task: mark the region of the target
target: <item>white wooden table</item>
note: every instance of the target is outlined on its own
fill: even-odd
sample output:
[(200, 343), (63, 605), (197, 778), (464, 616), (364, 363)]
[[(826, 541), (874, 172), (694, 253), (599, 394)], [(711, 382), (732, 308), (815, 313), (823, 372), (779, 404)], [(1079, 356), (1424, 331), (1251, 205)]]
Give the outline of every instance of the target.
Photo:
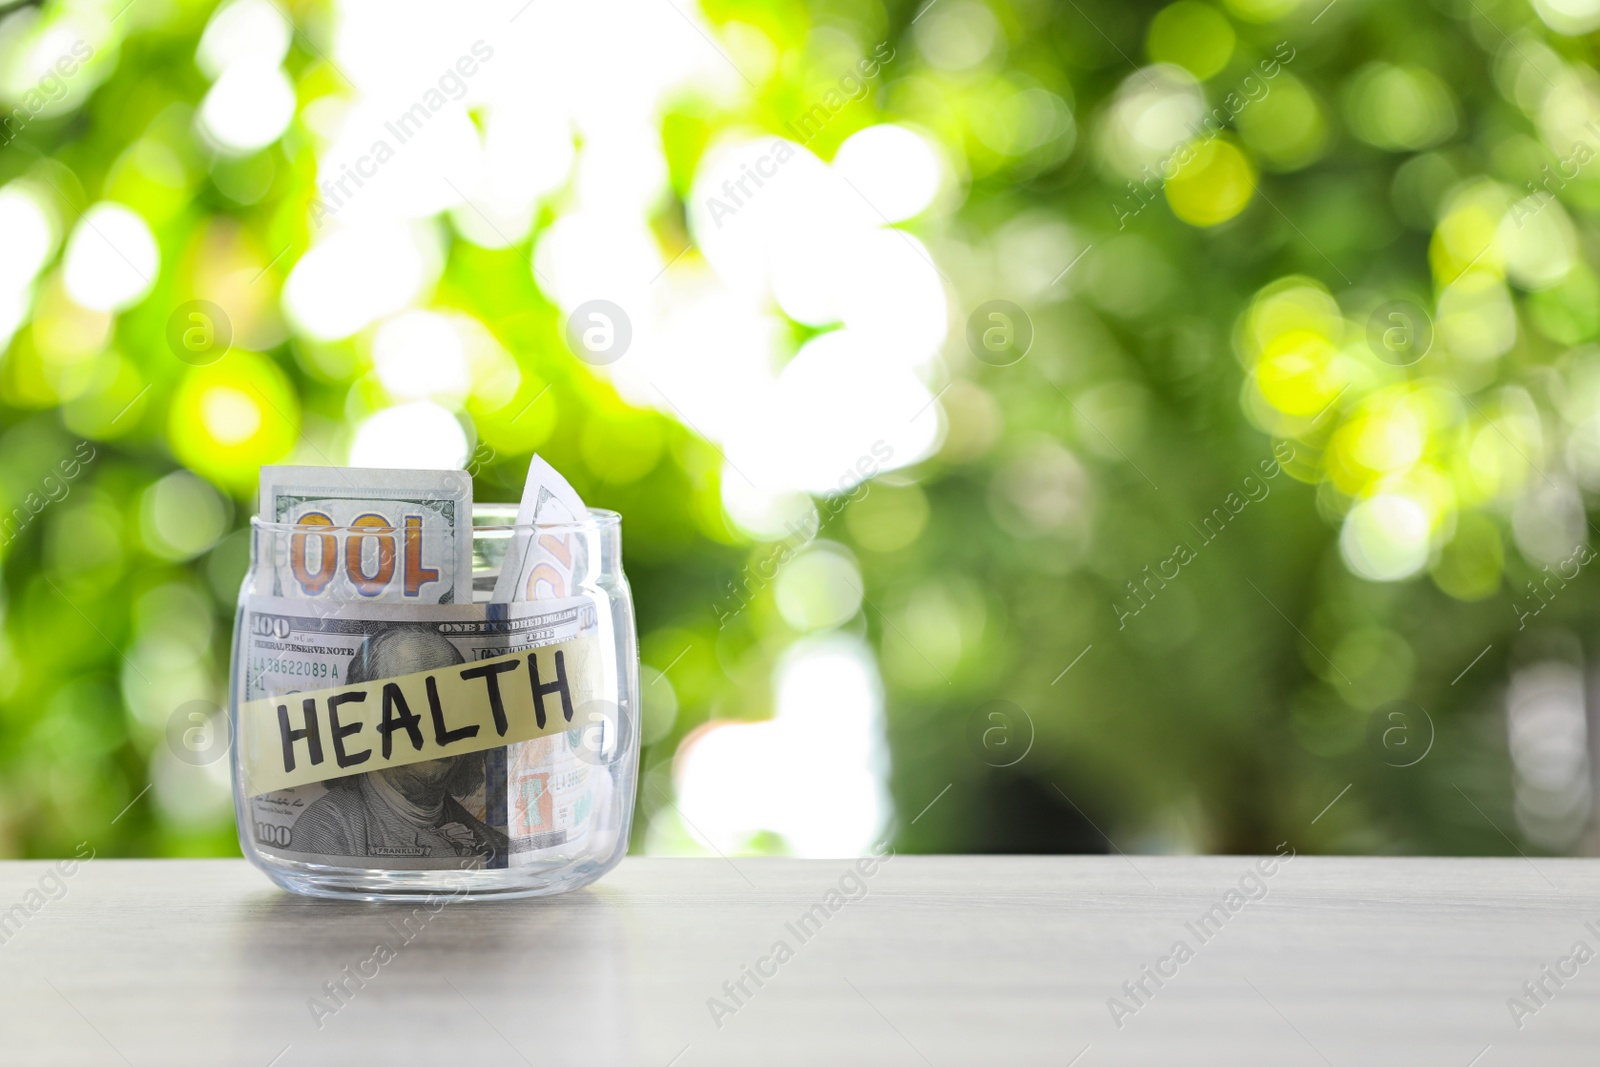
[[(19, 902), (0, 934), (0, 1065), (241, 1066), (329, 1065), (718, 1064), (1289, 1065), (1487, 1067), (1600, 1063), (1600, 960), (1567, 963), (1561, 988), (1551, 979), (1580, 940), (1599, 952), (1600, 862), (1565, 860), (1345, 859), (1299, 857), (1252, 881), (1248, 857), (897, 857), (852, 882), (849, 861), (630, 859), (593, 889), (544, 901), (452, 904), (401, 931), (409, 906), (331, 903), (285, 896), (242, 861), (88, 861), (58, 891), (41, 862), (0, 863), (0, 910)], [(1533, 1001), (1522, 986), (1542, 979), (1550, 994)], [(324, 984), (343, 979), (349, 992), (334, 1000)], [(1508, 997), (1529, 1006), (1514, 1020)], [(1143, 965), (1168, 974), (1157, 987)]]

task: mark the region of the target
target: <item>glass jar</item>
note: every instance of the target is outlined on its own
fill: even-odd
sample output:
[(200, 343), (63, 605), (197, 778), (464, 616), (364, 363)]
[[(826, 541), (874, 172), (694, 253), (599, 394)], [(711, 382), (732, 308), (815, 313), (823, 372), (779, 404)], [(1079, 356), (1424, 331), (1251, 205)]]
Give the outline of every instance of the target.
[[(310, 895), (374, 900), (543, 895), (573, 890), (597, 880), (626, 854), (631, 826), (639, 742), (638, 653), (631, 597), (621, 566), (619, 515), (594, 509), (583, 522), (516, 526), (514, 505), (473, 506), (471, 603), (424, 604), (317, 598), (280, 579), (294, 559), (323, 574), (343, 565), (370, 574), (406, 560), (408, 531), (380, 524), (341, 528), (252, 521), (252, 553), (236, 616), (231, 679), (232, 772), (239, 837), (246, 857), (284, 888)], [(518, 587), (494, 599), (500, 571), (510, 558), (520, 560)]]

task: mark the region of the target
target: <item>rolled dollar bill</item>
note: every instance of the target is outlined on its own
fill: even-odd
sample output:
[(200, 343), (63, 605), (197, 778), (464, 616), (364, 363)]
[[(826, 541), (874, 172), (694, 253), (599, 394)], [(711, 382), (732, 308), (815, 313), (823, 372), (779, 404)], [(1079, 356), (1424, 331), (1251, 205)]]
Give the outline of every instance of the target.
[[(594, 765), (592, 746), (608, 744), (605, 739), (579, 730), (560, 736), (533, 739), (508, 746), (505, 761), (507, 820), (513, 846), (509, 862), (514, 866), (542, 861), (549, 853), (579, 844), (592, 829), (607, 824), (613, 814), (604, 805), (611, 792), (596, 785), (610, 770)], [(580, 594), (590, 568), (590, 541), (583, 533), (562, 526), (589, 519), (589, 510), (573, 487), (546, 460), (533, 456), (517, 515), (517, 527), (493, 594), (493, 603), (546, 602)], [(615, 670), (615, 648), (608, 617), (600, 621), (599, 647), (605, 671)], [(597, 733), (603, 735), (609, 724), (599, 723)]]
[[(517, 527), (491, 599), (497, 603), (542, 599), (558, 599), (569, 595), (574, 587), (574, 574), (582, 574), (584, 542), (570, 531), (560, 530), (558, 524), (587, 520), (590, 512), (571, 485), (547, 462), (536, 455), (532, 459), (516, 521)], [(558, 525), (554, 530), (536, 531), (537, 524)]]

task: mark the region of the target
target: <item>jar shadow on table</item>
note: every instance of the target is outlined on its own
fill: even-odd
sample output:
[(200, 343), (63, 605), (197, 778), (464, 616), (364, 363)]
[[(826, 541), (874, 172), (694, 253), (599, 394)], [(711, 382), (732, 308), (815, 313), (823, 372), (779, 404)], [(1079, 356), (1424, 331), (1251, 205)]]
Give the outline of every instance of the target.
[(265, 894), (243, 905), (220, 928), (239, 930), (226, 971), (239, 987), (224, 999), (235, 1013), (234, 1032), (282, 1034), (281, 1042), (295, 1046), (297, 1063), (319, 1063), (319, 1046), (333, 1063), (356, 1042), (370, 1048), (404, 1047), (415, 1060), (436, 1054), (441, 1062), (461, 1062), (475, 1054), (503, 1056), (506, 1042), (534, 1061), (626, 1062), (633, 1060), (624, 989), (625, 932), (616, 907), (591, 889), (536, 901), (474, 901), (464, 908), (444, 895), (427, 904), (350, 902)]

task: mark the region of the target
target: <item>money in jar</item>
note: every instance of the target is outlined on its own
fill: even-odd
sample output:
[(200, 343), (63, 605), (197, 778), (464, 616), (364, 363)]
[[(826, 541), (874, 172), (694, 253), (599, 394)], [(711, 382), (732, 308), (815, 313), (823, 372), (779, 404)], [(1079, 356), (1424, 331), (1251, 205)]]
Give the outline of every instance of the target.
[(309, 894), (380, 899), (544, 894), (576, 888), (600, 876), (626, 852), (637, 769), (638, 725), (637, 651), (631, 600), (620, 563), (620, 517), (587, 508), (561, 476), (536, 457), (521, 505), (474, 505), (466, 472), (316, 467), (263, 468), (259, 516), (252, 522), (252, 565), (240, 594), (232, 668), (233, 771), (240, 840), (246, 856), (282, 886)]

